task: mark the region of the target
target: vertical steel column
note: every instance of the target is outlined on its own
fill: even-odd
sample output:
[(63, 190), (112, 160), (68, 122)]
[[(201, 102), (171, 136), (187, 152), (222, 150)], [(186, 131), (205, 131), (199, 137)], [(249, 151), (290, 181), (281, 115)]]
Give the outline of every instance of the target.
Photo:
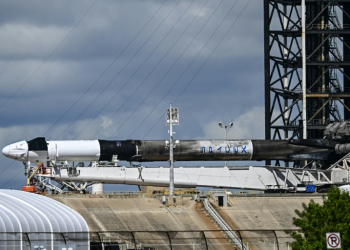
[[(350, 22), (350, 3), (348, 2), (344, 2), (343, 5), (343, 30), (346, 26), (349, 30)], [(349, 61), (350, 59), (350, 34), (348, 33), (343, 35), (343, 51), (345, 59), (345, 60)], [(346, 92), (350, 92), (350, 65), (346, 65), (348, 66), (344, 66), (344, 70), (343, 74), (344, 74), (343, 78), (344, 84), (344, 91)], [(344, 119), (346, 120), (350, 120), (350, 113), (345, 107), (344, 109)], [(348, 107), (350, 107), (350, 98), (346, 98), (345, 100), (344, 98), (344, 104)]]
[[(263, 1), (264, 17), (264, 64), (265, 72), (264, 70), (265, 80), (265, 86), (264, 90), (265, 94), (265, 139), (270, 141), (271, 137), (271, 127), (270, 123), (271, 115), (270, 108), (271, 104), (270, 93), (270, 47), (269, 30), (270, 26), (269, 9), (269, 0), (265, 0)], [(271, 165), (271, 160), (267, 160), (265, 165)]]
[[(284, 124), (288, 124), (289, 113), (288, 108), (288, 98), (286, 97), (284, 97), (284, 108), (285, 112), (284, 117)], [(283, 19), (283, 30), (287, 30), (287, 25), (288, 21), (287, 16), (288, 15), (287, 11), (287, 7), (285, 4), (283, 7), (284, 18)], [(283, 42), (284, 44), (283, 57), (286, 61), (288, 59), (287, 54), (288, 56), (288, 50), (286, 49), (288, 45), (288, 40), (287, 36), (284, 36), (284, 40)], [(288, 90), (288, 70), (286, 66), (284, 66), (284, 76), (285, 74), (283, 90)], [(289, 132), (287, 128), (285, 128), (284, 131), (284, 138), (282, 139), (288, 140), (289, 138)], [(285, 163), (285, 167), (289, 167), (289, 163), (287, 160)]]
[(307, 138), (307, 131), (306, 102), (306, 34), (305, 17), (306, 13), (305, 8), (305, 0), (301, 0), (301, 15), (302, 35), (302, 113), (303, 129), (303, 133), (302, 138), (305, 139)]

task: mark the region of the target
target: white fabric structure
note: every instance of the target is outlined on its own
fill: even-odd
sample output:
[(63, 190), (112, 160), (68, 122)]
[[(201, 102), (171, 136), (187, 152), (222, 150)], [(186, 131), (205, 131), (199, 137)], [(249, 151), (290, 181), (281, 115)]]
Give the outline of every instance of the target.
[(89, 231), (87, 223), (82, 216), (70, 208), (61, 203), (44, 196), (15, 190), (0, 190), (0, 249), (11, 249), (15, 250), (20, 249), (29, 250), (34, 249), (47, 250), (70, 249), (74, 250), (83, 249), (89, 249)]

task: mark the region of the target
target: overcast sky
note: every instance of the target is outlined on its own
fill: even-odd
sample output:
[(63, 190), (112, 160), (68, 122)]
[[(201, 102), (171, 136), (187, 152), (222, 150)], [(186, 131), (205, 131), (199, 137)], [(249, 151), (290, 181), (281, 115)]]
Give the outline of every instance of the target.
[[(254, 0), (178, 0), (100, 0), (50, 1), (2, 0), (0, 10), (0, 109), (1, 119), (0, 128), (1, 148), (11, 143), (43, 136), (48, 140), (59, 139), (168, 139), (167, 128), (165, 124), (165, 113), (170, 103), (180, 109), (180, 125), (175, 127), (175, 139), (224, 139), (224, 130), (218, 127), (217, 122), (234, 122), (234, 126), (228, 132), (229, 139), (264, 139), (263, 10), (263, 2)], [(6, 158), (0, 154), (0, 188), (18, 188), (25, 183), (22, 164)], [(228, 165), (238, 165), (234, 161)]]

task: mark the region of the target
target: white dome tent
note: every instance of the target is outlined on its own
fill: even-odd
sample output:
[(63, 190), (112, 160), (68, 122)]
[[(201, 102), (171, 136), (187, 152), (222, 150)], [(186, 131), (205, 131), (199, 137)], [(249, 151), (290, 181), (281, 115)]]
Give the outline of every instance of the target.
[(0, 190), (0, 249), (27, 250), (35, 249), (40, 250), (52, 250), (65, 249), (70, 250), (89, 249), (89, 231), (87, 223), (82, 216), (73, 210), (61, 203), (44, 196), (15, 190)]

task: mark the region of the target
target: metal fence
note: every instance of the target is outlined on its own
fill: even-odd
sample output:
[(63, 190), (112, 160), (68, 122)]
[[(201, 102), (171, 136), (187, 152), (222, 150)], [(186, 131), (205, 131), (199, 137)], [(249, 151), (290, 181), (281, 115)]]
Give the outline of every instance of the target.
[(89, 248), (90, 240), (90, 232), (0, 232), (0, 249), (13, 250), (49, 250), (47, 249), (55, 250), (62, 249), (69, 250), (84, 250)]
[[(199, 231), (112, 231), (78, 232), (55, 232), (51, 233), (45, 232), (35, 232), (35, 239), (31, 239), (33, 233), (27, 232), (13, 233), (0, 232), (0, 249), (18, 249), (33, 250), (56, 249), (62, 250), (89, 249), (89, 244), (91, 250), (114, 250), (118, 249), (123, 250), (129, 249), (148, 250), (170, 250), (195, 249), (199, 250), (234, 249), (238, 249), (238, 246), (227, 238), (225, 230), (201, 230)], [(250, 250), (258, 249), (267, 250), (275, 249), (278, 250), (286, 250), (291, 249), (290, 245), (293, 240), (284, 230), (260, 229), (254, 230), (247, 229), (243, 230), (232, 230)], [(48, 242), (52, 237), (57, 240), (52, 246)], [(90, 243), (86, 243), (87, 235)], [(296, 231), (296, 229), (291, 229), (287, 231)], [(17, 237), (5, 237), (9, 235)], [(74, 234), (74, 238), (69, 236)], [(18, 241), (22, 238), (22, 242)]]

